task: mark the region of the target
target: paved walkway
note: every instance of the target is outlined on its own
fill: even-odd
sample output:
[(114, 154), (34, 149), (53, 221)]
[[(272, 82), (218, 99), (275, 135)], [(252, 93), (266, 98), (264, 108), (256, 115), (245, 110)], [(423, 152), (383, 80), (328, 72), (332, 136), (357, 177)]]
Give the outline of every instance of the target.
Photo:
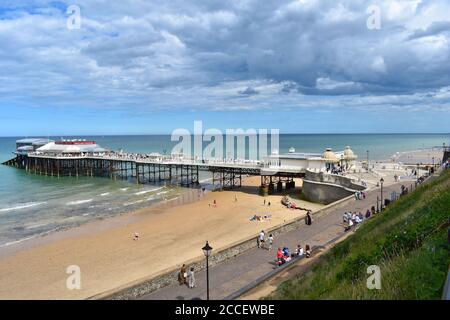
[[(276, 268), (276, 251), (277, 247), (287, 246), (292, 252), (299, 244), (303, 247), (308, 243), (311, 247), (323, 245), (339, 236), (345, 234), (342, 222), (343, 213), (348, 210), (365, 213), (367, 209), (376, 204), (376, 200), (380, 193), (380, 188), (368, 192), (366, 199), (362, 200), (352, 200), (344, 206), (338, 206), (325, 215), (314, 218), (312, 226), (303, 225), (299, 228), (280, 235), (274, 239), (274, 248), (270, 251), (263, 249), (253, 248), (234, 258), (228, 260), (209, 269), (210, 281), (210, 299), (223, 299)], [(206, 270), (196, 272), (196, 287), (192, 289), (176, 284), (168, 286), (140, 298), (146, 300), (177, 300), (206, 299)], [(384, 188), (384, 197), (389, 198), (392, 191), (400, 192), (400, 182)]]

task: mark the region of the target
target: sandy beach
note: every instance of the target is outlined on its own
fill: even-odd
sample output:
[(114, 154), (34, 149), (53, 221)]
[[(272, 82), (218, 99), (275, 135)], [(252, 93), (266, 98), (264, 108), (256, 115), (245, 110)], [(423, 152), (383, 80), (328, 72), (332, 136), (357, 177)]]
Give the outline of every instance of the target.
[[(163, 204), (147, 208), (121, 216), (91, 223), (34, 240), (34, 244), (24, 244), (21, 250), (4, 255), (0, 259), (0, 299), (83, 299), (122, 287), (155, 276), (193, 259), (203, 257), (201, 249), (207, 239), (216, 251), (255, 235), (262, 229), (266, 229), (286, 222), (304, 215), (306, 211), (286, 209), (280, 202), (282, 195), (272, 195), (265, 198), (272, 203), (270, 207), (263, 205), (264, 198), (258, 195), (259, 177), (249, 177), (243, 183), (243, 187), (231, 191), (209, 192), (204, 195), (198, 194), (198, 201), (180, 205)], [(78, 265), (81, 270), (81, 290), (70, 290), (66, 288), (66, 281), (69, 276), (65, 271), (69, 265)], [(300, 193), (297, 187), (293, 196), (299, 206), (316, 210), (323, 205), (310, 203), (298, 199)], [(270, 219), (263, 221), (249, 221), (254, 214), (261, 215), (271, 215)], [(137, 231), (140, 236), (138, 241), (133, 241), (133, 235)], [(215, 199), (218, 207), (212, 206)]]

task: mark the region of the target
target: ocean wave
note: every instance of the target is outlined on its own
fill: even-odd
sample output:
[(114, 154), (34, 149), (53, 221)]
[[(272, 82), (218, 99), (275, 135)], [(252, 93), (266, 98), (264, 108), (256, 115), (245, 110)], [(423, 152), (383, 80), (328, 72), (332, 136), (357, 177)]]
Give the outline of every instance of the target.
[(157, 193), (157, 195), (165, 194), (169, 192), (170, 191), (164, 191)]
[(17, 240), (5, 243), (1, 245), (0, 246), (1, 247), (5, 247), (16, 244), (23, 242), (27, 240), (33, 239), (34, 238), (38, 236), (36, 235), (34, 236), (33, 236)]
[(41, 205), (47, 203), (45, 202), (30, 202), (26, 203), (22, 203), (14, 205), (14, 206), (3, 208), (0, 209), (0, 212), (6, 212), (10, 211), (19, 210), (36, 206)]
[(121, 191), (126, 191), (130, 188), (120, 188)]
[(137, 201), (125, 203), (124, 202), (123, 206), (128, 206), (140, 203), (141, 203), (145, 200), (139, 200)]
[(152, 189), (140, 191), (135, 193), (135, 195), (140, 195), (152, 192), (154, 192), (163, 188), (164, 187), (162, 187), (158, 188)]
[(72, 205), (78, 205), (91, 202), (94, 200), (92, 199), (84, 199), (86, 200), (81, 200), (67, 202), (69, 203), (65, 204), (69, 206)]
[(38, 224), (27, 226), (26, 229), (34, 229), (40, 227), (42, 227), (48, 225), (48, 223), (40, 223), (42, 224)]
[(106, 196), (110, 194), (110, 192), (108, 192), (100, 194), (100, 196)]

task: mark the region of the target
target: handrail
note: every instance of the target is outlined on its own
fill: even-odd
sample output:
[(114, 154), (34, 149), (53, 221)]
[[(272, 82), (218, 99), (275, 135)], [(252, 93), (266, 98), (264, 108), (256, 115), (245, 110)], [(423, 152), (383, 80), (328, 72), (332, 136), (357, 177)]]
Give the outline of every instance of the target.
[(444, 286), (442, 298), (444, 300), (450, 300), (450, 267), (447, 276), (446, 282)]

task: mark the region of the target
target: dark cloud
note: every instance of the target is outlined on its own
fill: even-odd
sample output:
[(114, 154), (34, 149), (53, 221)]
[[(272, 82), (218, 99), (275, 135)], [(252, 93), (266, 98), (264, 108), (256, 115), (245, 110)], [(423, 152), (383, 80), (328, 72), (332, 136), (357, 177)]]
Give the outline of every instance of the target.
[(221, 107), (237, 93), (243, 96), (254, 96), (255, 104), (260, 100), (267, 104), (292, 96), (291, 106), (300, 98), (303, 104), (308, 97), (342, 97), (354, 95), (373, 96), (384, 96), (392, 101), (395, 95), (411, 95), (429, 92), (433, 94), (450, 85), (450, 56), (449, 41), (450, 19), (446, 13), (450, 11), (450, 4), (443, 0), (435, 0), (424, 2), (396, 0), (380, 3), (381, 15), (381, 30), (369, 30), (366, 25), (367, 16), (366, 9), (373, 1), (291, 0), (264, 1), (258, 0), (217, 1), (187, 0), (120, 1), (116, 2), (80, 0), (83, 27), (79, 30), (66, 30), (65, 25), (66, 16), (63, 8), (73, 3), (69, 1), (53, 2), (41, 0), (20, 2), (5, 1), (0, 10), (0, 63), (4, 76), (0, 78), (2, 97), (20, 97), (25, 100), (49, 102), (48, 96), (94, 105), (107, 98), (111, 105), (130, 103), (150, 105), (155, 108), (170, 105), (176, 95), (184, 98), (176, 106), (187, 104), (191, 107), (216, 104)]
[(243, 95), (252, 96), (250, 95), (255, 95), (259, 93), (260, 92), (251, 87), (247, 87), (246, 89), (238, 92), (239, 94)]

